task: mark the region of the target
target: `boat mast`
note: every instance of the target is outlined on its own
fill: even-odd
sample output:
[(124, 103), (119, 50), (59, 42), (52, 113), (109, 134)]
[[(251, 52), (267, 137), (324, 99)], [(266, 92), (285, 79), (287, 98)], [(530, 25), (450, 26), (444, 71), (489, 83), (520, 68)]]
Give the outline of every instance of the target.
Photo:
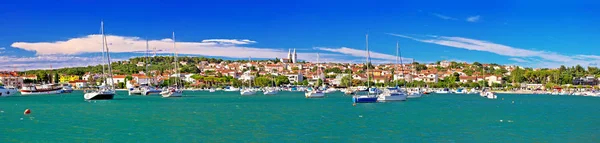
[[(148, 77), (149, 76), (148, 69), (148, 64), (150, 63), (149, 56), (148, 40), (146, 40), (146, 56), (145, 69), (145, 73)], [(151, 86), (151, 82), (148, 82), (148, 86)]]
[[(399, 49), (399, 45), (397, 40), (397, 46), (396, 44), (397, 48), (397, 54), (398, 54), (396, 58), (397, 59), (396, 61), (398, 61), (398, 59), (400, 59), (400, 63), (401, 73), (404, 80), (405, 75), (404, 77), (404, 75), (403, 68), (404, 70), (403, 60), (401, 58), (401, 53)], [(405, 84), (404, 83), (403, 87), (407, 87), (405, 85), (406, 85), (406, 81)], [(396, 83), (397, 84), (397, 80)], [(399, 85), (395, 85), (397, 86)]]
[(105, 54), (105, 44), (104, 35), (105, 37), (104, 32), (104, 25), (102, 20), (101, 23), (101, 31), (102, 47), (102, 64), (101, 62), (102, 68), (102, 77), (104, 85), (107, 86), (108, 84), (108, 82), (106, 80), (105, 61), (106, 60), (105, 57), (106, 57)]
[(175, 84), (175, 88), (178, 89), (179, 87), (179, 82), (180, 74), (178, 72), (178, 66), (177, 53), (176, 46), (175, 35), (173, 31), (172, 35), (173, 41), (173, 48), (175, 52), (174, 53), (174, 58), (175, 64), (174, 62), (175, 66), (174, 65), (175, 69), (175, 72), (178, 78), (176, 79)]
[[(317, 77), (318, 75), (317, 84), (319, 79), (320, 80), (322, 78), (320, 74), (320, 67), (319, 56), (320, 58), (319, 53), (317, 53)], [(317, 85), (317, 90), (319, 88)]]
[(104, 41), (106, 50), (106, 56), (107, 60), (106, 62), (108, 63), (107, 68), (109, 74), (107, 76), (111, 79), (110, 88), (108, 89), (114, 90), (114, 80), (112, 74), (112, 68), (111, 64), (108, 44), (106, 40), (106, 36), (102, 36), (104, 37)]
[(366, 57), (367, 55), (366, 60), (366, 65), (365, 63), (366, 67), (367, 81), (367, 95), (370, 95), (370, 82), (369, 67), (369, 59), (370, 55), (368, 47), (368, 34), (366, 34)]
[[(398, 70), (397, 69), (398, 63), (398, 59), (399, 49), (398, 42), (397, 40), (396, 47), (396, 63), (394, 71)], [(397, 88), (398, 86), (398, 80), (397, 78), (395, 82), (396, 86)], [(404, 77), (402, 70), (401, 68), (401, 72), (403, 79)]]

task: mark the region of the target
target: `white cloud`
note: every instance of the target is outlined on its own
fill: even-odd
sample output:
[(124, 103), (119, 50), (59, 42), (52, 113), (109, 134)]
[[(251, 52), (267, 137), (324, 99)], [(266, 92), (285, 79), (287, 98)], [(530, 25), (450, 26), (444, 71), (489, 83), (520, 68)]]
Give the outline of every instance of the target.
[(207, 40), (202, 40), (202, 43), (210, 43), (227, 44), (239, 45), (246, 44), (252, 44), (257, 42), (255, 41), (250, 40), (246, 39), (242, 40), (234, 39), (205, 39)]
[(495, 43), (487, 41), (458, 37), (436, 36), (429, 35), (422, 39), (404, 35), (389, 33), (386, 34), (390, 35), (410, 39), (421, 42), (434, 44), (470, 50), (489, 52), (505, 56), (514, 57), (508, 60), (524, 63), (528, 61), (523, 59), (523, 58), (527, 58), (529, 60), (540, 60), (535, 62), (528, 62), (529, 65), (529, 66), (540, 67), (554, 67), (562, 65), (575, 65), (579, 64), (584, 66), (597, 65), (600, 61), (600, 56), (592, 55), (586, 55), (570, 56), (558, 54), (553, 52), (543, 51), (536, 51), (524, 49), (517, 48), (505, 45)]
[(3, 47), (0, 47), (0, 50), (5, 50), (7, 48)]
[(457, 20), (457, 19), (452, 17), (443, 15), (436, 13), (432, 13), (432, 15), (445, 20)]
[(509, 58), (509, 60), (515, 61), (521, 63), (525, 63), (529, 62), (529, 61), (519, 58)]
[[(344, 55), (349, 55), (357, 57), (361, 57), (365, 58), (367, 57), (366, 52), (366, 50), (361, 50), (345, 47), (337, 48), (317, 47), (316, 48), (316, 49), (332, 52), (346, 54)], [(397, 57), (398, 56), (386, 54), (375, 52), (370, 51), (370, 58), (373, 59), (380, 59), (391, 62), (395, 62), (395, 61)], [(402, 61), (410, 61), (413, 59), (402, 57)], [(361, 61), (365, 61), (367, 59), (365, 59)], [(392, 50), (395, 52), (395, 49)]]
[[(0, 63), (0, 70), (22, 70), (27, 69), (25, 70), (40, 69), (50, 69), (51, 65), (53, 69), (68, 67), (78, 67), (92, 65), (97, 65), (102, 62), (101, 57), (84, 57), (61, 55), (53, 55), (49, 56), (44, 56), (26, 57), (4, 56), (0, 56)], [(125, 59), (112, 59), (112, 61), (119, 61)]]
[[(10, 46), (17, 48), (35, 52), (36, 57), (4, 57), (15, 60), (24, 60), (30, 62), (18, 63), (13, 63), (13, 65), (20, 65), (26, 68), (44, 68), (45, 61), (49, 61), (56, 62), (56, 65), (83, 66), (98, 64), (97, 60), (87, 60), (90, 54), (97, 56), (102, 51), (101, 35), (89, 35), (81, 37), (69, 39), (64, 41), (48, 42), (15, 42)], [(206, 39), (199, 42), (178, 41), (176, 44), (176, 51), (180, 54), (235, 58), (273, 58), (277, 57), (282, 58), (287, 57), (288, 50), (283, 48), (259, 48), (246, 46), (258, 42), (246, 39)], [(143, 53), (146, 49), (146, 40), (138, 37), (132, 37), (112, 35), (107, 35), (108, 46), (111, 54), (118, 53), (130, 54), (133, 53)], [(366, 55), (362, 54), (354, 54), (362, 50), (356, 51), (328, 53), (321, 53), (320, 58), (321, 62), (330, 62), (351, 63), (356, 59), (360, 59)], [(159, 40), (148, 40), (150, 50), (156, 49), (156, 53), (161, 54), (172, 54), (175, 50), (173, 47), (173, 40), (168, 38), (164, 38)], [(311, 62), (316, 62), (316, 51), (309, 52), (298, 52), (298, 59)], [(394, 59), (394, 56), (372, 52), (372, 57), (382, 59)]]
[[(200, 42), (188, 42), (178, 41), (176, 44), (176, 51), (180, 54), (189, 54), (209, 56), (229, 57), (236, 58), (246, 58), (251, 56), (257, 58), (268, 58), (283, 57), (287, 55), (287, 50), (283, 50), (262, 48), (256, 48), (241, 46), (242, 45), (256, 43), (255, 41), (244, 39), (245, 40), (229, 39), (207, 39)], [(10, 46), (30, 51), (35, 51), (37, 55), (52, 55), (57, 54), (74, 55), (86, 53), (91, 53), (102, 52), (101, 35), (91, 35), (82, 37), (69, 39), (65, 41), (49, 42), (15, 42)], [(111, 53), (141, 52), (146, 50), (146, 40), (138, 37), (131, 37), (108, 35), (107, 38), (109, 48)], [(162, 39), (160, 40), (148, 40), (150, 50), (156, 47), (157, 53), (173, 53), (175, 50), (171, 39)]]
[(478, 22), (481, 18), (482, 17), (478, 15), (476, 16), (472, 16), (467, 18), (466, 21), (471, 22)]

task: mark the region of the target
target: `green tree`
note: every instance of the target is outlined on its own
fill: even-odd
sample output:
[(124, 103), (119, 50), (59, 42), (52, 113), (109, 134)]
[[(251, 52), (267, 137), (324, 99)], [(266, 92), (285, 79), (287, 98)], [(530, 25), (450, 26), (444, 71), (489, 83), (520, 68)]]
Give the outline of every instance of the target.
[(342, 77), (341, 81), (341, 85), (345, 87), (352, 87), (352, 79), (353, 79), (351, 75), (347, 75), (343, 77)]

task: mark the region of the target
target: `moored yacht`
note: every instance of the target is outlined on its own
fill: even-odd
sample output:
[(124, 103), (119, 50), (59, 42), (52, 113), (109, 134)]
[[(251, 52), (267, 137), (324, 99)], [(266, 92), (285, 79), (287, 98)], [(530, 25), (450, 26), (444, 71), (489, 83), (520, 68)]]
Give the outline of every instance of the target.
[[(101, 22), (102, 44), (103, 59), (102, 70), (103, 71), (102, 76), (104, 83), (107, 86), (102, 86), (96, 89), (88, 90), (85, 91), (84, 98), (86, 100), (108, 100), (113, 99), (115, 94), (114, 85), (112, 75), (112, 66), (111, 66), (109, 50), (106, 40), (106, 36), (104, 34), (104, 26), (103, 22)], [(106, 68), (105, 69), (104, 62), (108, 63)], [(109, 71), (107, 75), (105, 71)], [(108, 80), (109, 78), (111, 82), (106, 81)]]
[[(181, 97), (183, 94), (183, 89), (179, 87), (183, 84), (180, 84), (180, 80), (179, 79), (175, 80), (175, 81), (175, 82), (174, 86), (169, 88), (168, 89), (163, 91), (160, 93), (162, 97), (168, 98), (169, 97)], [(176, 47), (175, 36), (174, 31), (172, 34), (173, 45), (174, 53), (174, 67), (175, 73), (177, 76), (179, 78), (180, 77), (178, 60), (178, 55)]]
[(317, 88), (315, 88), (315, 89), (307, 91), (305, 94), (305, 97), (308, 98), (321, 98), (325, 97), (325, 93), (321, 90)]
[(240, 90), (240, 94), (243, 96), (249, 95), (253, 95), (257, 93), (256, 92), (254, 89), (250, 88), (247, 88)]
[(146, 87), (142, 87), (141, 94), (144, 95), (159, 94), (162, 92), (161, 90), (156, 88), (152, 86), (144, 86)]
[(385, 89), (381, 95), (380, 93), (377, 100), (380, 101), (384, 101), (382, 102), (389, 101), (405, 101), (407, 98), (407, 92), (400, 90), (402, 89), (396, 88), (387, 88), (389, 89)]
[(18, 91), (16, 87), (10, 86), (0, 86), (0, 96), (6, 97), (4, 96), (10, 96), (15, 95)]
[(86, 90), (86, 92), (84, 95), (84, 99), (87, 100), (110, 100), (114, 98), (115, 93), (116, 92), (108, 87), (100, 87), (99, 89), (93, 90)]
[(24, 86), (20, 89), (21, 95), (31, 95), (48, 94), (58, 94), (62, 93), (62, 87), (57, 85), (51, 84), (46, 84), (42, 85), (26, 85)]
[[(360, 92), (357, 92), (352, 98), (353, 103), (376, 103), (378, 98), (377, 95), (372, 95), (368, 90), (370, 87), (370, 75), (368, 74), (369, 72), (369, 66), (366, 66), (367, 80), (366, 95), (360, 95)], [(368, 35), (366, 35), (366, 61), (365, 65), (368, 65), (370, 62), (370, 55), (368, 47)]]

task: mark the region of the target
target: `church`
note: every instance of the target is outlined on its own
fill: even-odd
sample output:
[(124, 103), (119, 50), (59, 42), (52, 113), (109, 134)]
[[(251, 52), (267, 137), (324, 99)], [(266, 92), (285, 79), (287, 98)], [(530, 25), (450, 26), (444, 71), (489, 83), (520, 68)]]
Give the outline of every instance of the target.
[(288, 53), (287, 58), (283, 58), (279, 60), (283, 63), (297, 63), (297, 56), (295, 48), (294, 47), (293, 54), (290, 49), (288, 49)]

